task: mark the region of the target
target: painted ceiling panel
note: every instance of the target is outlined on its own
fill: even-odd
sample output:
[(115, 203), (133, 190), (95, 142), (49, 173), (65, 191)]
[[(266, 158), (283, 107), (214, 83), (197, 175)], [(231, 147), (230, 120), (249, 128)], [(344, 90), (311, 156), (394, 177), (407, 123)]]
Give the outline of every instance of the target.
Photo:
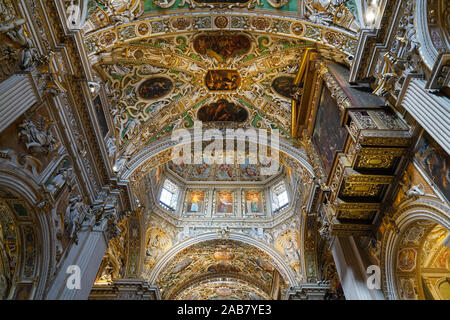
[(222, 240), (211, 240), (194, 245), (184, 250), (172, 258), (164, 270), (160, 275), (158, 281), (162, 288), (162, 296), (166, 298), (174, 294), (188, 281), (192, 283), (194, 279), (202, 277), (205, 273), (211, 275), (219, 274), (224, 275), (228, 274), (232, 275), (243, 276), (249, 281), (253, 282), (256, 287), (263, 288), (266, 294), (270, 293), (270, 286), (274, 270), (274, 263), (268, 255), (255, 247), (238, 241)]
[[(289, 139), (291, 112), (291, 99), (286, 97), (287, 92), (292, 94), (301, 89), (289, 83), (281, 89), (279, 78), (287, 77), (294, 78), (298, 69), (298, 65), (306, 48), (310, 48), (312, 44), (301, 40), (246, 33), (222, 32), (218, 33), (187, 33), (182, 36), (172, 37), (152, 38), (117, 47), (113, 51), (102, 54), (98, 70), (102, 73), (107, 81), (111, 106), (110, 111), (121, 147), (125, 147), (131, 141), (143, 138), (142, 144), (151, 142), (156, 138), (177, 128), (191, 128), (194, 120), (204, 120), (212, 122), (227, 122), (244, 127), (252, 126), (256, 128), (279, 127), (283, 134)], [(223, 104), (222, 111), (208, 114), (207, 110), (213, 106), (215, 111)]]

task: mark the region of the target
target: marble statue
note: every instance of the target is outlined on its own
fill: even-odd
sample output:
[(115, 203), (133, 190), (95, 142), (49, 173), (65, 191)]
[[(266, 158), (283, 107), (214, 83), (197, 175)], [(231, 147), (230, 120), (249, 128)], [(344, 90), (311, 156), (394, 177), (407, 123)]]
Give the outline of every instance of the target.
[(407, 195), (408, 199), (415, 198), (425, 195), (425, 189), (423, 185), (421, 184), (417, 185), (413, 185), (406, 193), (406, 197)]
[(67, 227), (68, 234), (71, 239), (75, 237), (76, 233), (80, 227), (87, 209), (85, 204), (82, 201), (80, 196), (73, 198), (69, 200), (69, 204), (66, 210), (64, 219)]
[(56, 175), (52, 178), (51, 179), (46, 187), (50, 192), (54, 195), (63, 187), (65, 183), (69, 182), (72, 176), (72, 169), (63, 168), (59, 168), (61, 169), (58, 169)]
[(48, 126), (46, 130), (39, 130), (33, 122), (28, 120), (24, 120), (19, 126), (20, 130), (18, 134), (20, 138), (25, 140), (26, 148), (28, 149), (32, 148), (39, 149), (45, 152), (50, 152), (54, 150), (56, 144), (56, 140), (52, 133), (52, 125)]

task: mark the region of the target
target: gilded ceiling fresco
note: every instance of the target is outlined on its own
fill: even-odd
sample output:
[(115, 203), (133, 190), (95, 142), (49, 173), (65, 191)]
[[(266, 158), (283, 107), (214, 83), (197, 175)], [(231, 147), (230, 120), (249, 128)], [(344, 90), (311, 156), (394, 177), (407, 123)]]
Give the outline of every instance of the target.
[(241, 83), (239, 73), (235, 70), (209, 70), (205, 77), (205, 84), (208, 89), (212, 91), (232, 91), (237, 89)]
[(199, 110), (197, 114), (197, 119), (203, 122), (245, 122), (248, 117), (248, 113), (245, 108), (239, 106), (234, 103), (231, 103), (224, 99), (220, 99), (218, 101), (202, 107)]
[(176, 300), (270, 300), (269, 295), (265, 292), (251, 283), (238, 279), (230, 279), (227, 281), (223, 281), (216, 279), (204, 281), (197, 284), (197, 283), (177, 293), (173, 298)]
[(444, 246), (443, 243), (450, 234), (450, 232), (441, 226), (430, 221), (422, 220), (411, 224), (403, 234), (397, 254), (397, 268), (399, 297), (406, 300), (429, 299), (433, 300), (440, 299), (447, 300), (449, 296), (446, 288), (447, 278), (442, 276), (450, 272), (450, 249)]
[[(154, 1), (112, 1), (91, 1), (91, 16), (84, 28), (84, 39), (89, 59), (106, 83), (116, 141), (121, 159), (129, 159), (145, 148), (168, 137), (176, 128), (192, 128), (196, 119), (204, 122), (204, 127), (265, 128), (279, 129), (283, 139), (291, 140), (292, 101), (301, 99), (303, 86), (294, 84), (305, 49), (316, 49), (327, 58), (349, 65), (357, 44), (354, 32), (358, 27), (349, 1), (299, 1), (295, 0), (227, 1), (168, 0)], [(169, 152), (162, 152), (142, 165), (130, 179), (136, 186), (133, 191), (148, 210), (145, 217), (141, 278), (154, 278), (167, 254), (185, 242), (208, 233), (235, 234), (259, 241), (270, 248), (293, 282), (316, 281), (317, 269), (313, 241), (308, 238), (308, 250), (303, 250), (300, 234), (300, 218), (297, 214), (305, 203), (310, 188), (299, 183), (311, 178), (297, 161), (283, 154), (280, 161), (290, 168), (294, 181), (292, 207), (273, 217), (268, 209), (271, 199), (263, 185), (273, 177), (261, 176), (258, 171), (260, 164), (176, 165), (169, 163), (149, 177), (146, 173), (171, 159)], [(270, 286), (277, 272), (274, 258), (256, 247), (236, 241), (223, 239), (207, 241), (193, 245), (172, 256), (157, 275), (163, 299), (268, 299), (271, 292)], [(152, 196), (148, 191), (165, 177), (165, 170), (185, 183), (196, 182), (196, 186), (180, 186), (180, 204), (176, 211), (168, 213), (158, 206), (157, 191)], [(227, 10), (247, 10), (245, 15), (235, 12), (228, 14), (211, 14), (212, 7), (221, 7)], [(257, 185), (239, 190), (233, 184), (251, 183)], [(217, 279), (224, 275), (233, 280), (226, 282)], [(259, 15), (263, 11), (275, 13), (265, 16)], [(281, 287), (286, 289), (287, 281), (282, 279)], [(249, 220), (259, 221), (256, 228)], [(213, 188), (220, 185), (227, 183), (227, 187)], [(286, 17), (276, 17), (279, 11)], [(195, 15), (186, 14), (198, 9)]]
[(172, 81), (168, 78), (162, 77), (154, 77), (146, 80), (139, 85), (137, 89), (137, 93), (140, 98), (144, 100), (150, 100), (157, 99), (161, 98), (165, 96), (173, 89), (173, 85)]
[[(305, 18), (312, 23), (338, 26), (356, 32), (361, 28), (358, 19), (357, 6), (355, 0), (283, 0), (279, 1), (273, 0), (155, 0), (133, 0), (129, 1), (123, 0), (89, 0), (88, 6), (89, 26), (86, 30), (90, 30), (105, 26), (110, 22), (107, 20), (117, 21), (136, 18), (143, 15), (147, 16), (160, 15), (165, 13), (169, 14), (175, 12), (185, 12), (204, 9), (209, 10), (215, 8), (230, 9), (237, 10), (241, 8), (246, 9), (250, 12), (268, 13), (301, 18)], [(223, 28), (227, 26), (226, 20), (216, 18), (216, 25)]]
[[(246, 163), (241, 165), (237, 164), (232, 165), (224, 164), (214, 164), (210, 165), (206, 164), (196, 165), (191, 165), (183, 164), (177, 165), (170, 161), (167, 168), (187, 182), (192, 181), (233, 181), (237, 182), (242, 181), (265, 181), (272, 176), (266, 176), (260, 175), (260, 170), (259, 163), (255, 164), (250, 164), (247, 160)], [(278, 174), (282, 171), (282, 166), (279, 166)]]
[[(108, 84), (112, 115), (118, 141), (123, 148), (131, 141), (141, 146), (151, 142), (177, 128), (188, 128), (193, 126), (193, 120), (200, 119), (206, 121), (241, 123), (245, 126), (280, 128), (282, 133), (289, 138), (291, 111), (291, 100), (276, 91), (272, 85), (273, 80), (281, 75), (295, 77), (304, 49), (312, 45), (303, 41), (271, 36), (239, 33), (221, 33), (213, 36), (244, 37), (249, 41), (250, 48), (248, 52), (230, 49), (225, 46), (215, 50), (219, 52), (230, 50), (230, 54), (223, 53), (228, 60), (223, 64), (220, 57), (199, 54), (195, 49), (194, 41), (199, 37), (192, 33), (179, 37), (152, 38), (116, 48), (111, 52), (104, 53), (99, 67)], [(128, 156), (134, 151), (127, 149)]]
[(251, 42), (249, 37), (243, 34), (235, 34), (233, 35), (230, 34), (226, 35), (201, 35), (194, 38), (194, 48), (197, 53), (201, 55), (206, 55), (212, 58), (214, 58), (220, 62), (224, 62), (229, 59), (235, 57), (239, 55), (243, 55), (248, 53), (251, 47)]
[(270, 284), (275, 270), (274, 263), (268, 255), (255, 247), (238, 241), (224, 240), (211, 240), (196, 244), (180, 252), (169, 262), (161, 273), (158, 278), (158, 282), (162, 286), (161, 291), (164, 298), (170, 297), (180, 290), (181, 285), (198, 281), (204, 280), (205, 275), (212, 276), (229, 274), (244, 279), (262, 289), (266, 294), (270, 294)]

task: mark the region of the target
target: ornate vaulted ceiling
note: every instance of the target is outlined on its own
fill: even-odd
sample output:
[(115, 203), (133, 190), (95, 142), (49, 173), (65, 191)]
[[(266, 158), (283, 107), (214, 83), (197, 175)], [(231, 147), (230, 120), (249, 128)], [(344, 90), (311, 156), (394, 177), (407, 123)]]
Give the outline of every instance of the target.
[[(349, 66), (356, 48), (359, 26), (354, 1), (308, 0), (251, 0), (247, 1), (171, 0), (146, 1), (92, 0), (89, 4), (89, 17), (81, 32), (94, 77), (106, 84), (107, 108), (111, 116), (115, 151), (112, 161), (117, 165), (117, 180), (130, 182), (132, 198), (148, 210), (141, 215), (142, 237), (139, 248), (133, 248), (133, 258), (140, 267), (138, 276), (160, 285), (163, 299), (271, 299), (273, 293), (285, 292), (288, 286), (317, 278), (314, 234), (303, 235), (301, 226), (306, 220), (299, 214), (311, 199), (314, 171), (306, 150), (311, 141), (298, 141), (292, 132), (293, 106), (300, 103), (307, 89), (303, 87), (305, 61), (309, 62), (311, 54)], [(201, 121), (204, 128), (255, 128), (280, 130), (279, 170), (272, 176), (264, 177), (254, 172), (255, 167), (236, 164), (224, 168), (217, 165), (195, 165), (175, 166), (171, 161), (170, 134), (177, 129), (193, 129), (195, 121)], [(288, 206), (279, 212), (269, 210), (272, 188), (284, 179), (293, 194)], [(178, 209), (161, 207), (159, 192), (165, 179), (171, 179), (181, 189)], [(226, 192), (234, 206), (229, 215), (218, 214), (217, 201)], [(261, 214), (247, 215), (248, 194), (260, 196)], [(188, 213), (188, 204), (193, 194), (197, 195), (202, 207), (196, 214)], [(231, 228), (235, 239), (226, 238)], [(203, 237), (204, 241), (191, 243)]]
[[(291, 88), (303, 51), (312, 45), (304, 41), (263, 35), (259, 36), (247, 33), (189, 33), (181, 36), (150, 39), (116, 47), (112, 53), (102, 54), (99, 64), (102, 74), (108, 81), (111, 97), (117, 104), (112, 106), (111, 112), (114, 116), (114, 122), (121, 148), (140, 136), (146, 143), (150, 143), (160, 136), (177, 128), (191, 128), (194, 120), (212, 121), (225, 123), (232, 121), (243, 127), (250, 126), (280, 128), (289, 138), (291, 111), (291, 98), (295, 95)], [(225, 108), (220, 113), (208, 111), (222, 106)]]
[[(235, 294), (235, 299), (244, 297), (248, 299), (252, 297), (267, 298), (270, 294), (272, 282), (276, 268), (275, 262), (264, 252), (252, 246), (241, 242), (228, 240), (211, 240), (194, 245), (182, 251), (172, 258), (158, 278), (158, 282), (162, 287), (162, 296), (167, 299), (176, 296), (195, 299), (197, 295), (206, 295), (205, 288), (207, 282), (214, 282), (221, 278), (226, 278), (232, 286), (218, 284), (209, 289), (210, 298), (231, 296)], [(253, 288), (245, 296), (236, 289), (241, 286)], [(283, 280), (281, 286), (285, 286)], [(187, 293), (181, 292), (187, 289)]]
[[(232, 122), (233, 126), (267, 128), (279, 128), (284, 137), (289, 139), (291, 132), (291, 105), (293, 100), (302, 98), (301, 83), (293, 84), (305, 49), (313, 49), (330, 59), (349, 64), (358, 42), (354, 32), (359, 29), (356, 6), (353, 1), (308, 0), (264, 1), (186, 1), (90, 0), (89, 4), (88, 19), (83, 28), (85, 44), (90, 62), (109, 87), (110, 112), (114, 120), (115, 136), (119, 144), (121, 157), (128, 159), (149, 144), (175, 129), (192, 127), (195, 120), (214, 122), (213, 126), (227, 126)], [(211, 7), (222, 10), (211, 15)], [(224, 111), (210, 113), (219, 106)]]
[(397, 264), (396, 269), (398, 277), (399, 296), (405, 299), (434, 299), (433, 296), (442, 299), (447, 299), (450, 297), (447, 276), (450, 269), (450, 249), (444, 245), (445, 239), (449, 236), (450, 232), (445, 228), (433, 222), (424, 220), (421, 220), (414, 223), (402, 234), (402, 238), (397, 255)]

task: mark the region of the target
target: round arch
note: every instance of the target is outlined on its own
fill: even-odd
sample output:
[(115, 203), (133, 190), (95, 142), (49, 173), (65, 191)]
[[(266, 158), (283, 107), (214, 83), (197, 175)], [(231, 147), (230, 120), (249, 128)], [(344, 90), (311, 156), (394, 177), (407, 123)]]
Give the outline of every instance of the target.
[(382, 255), (381, 267), (383, 271), (383, 275), (384, 289), (386, 297), (391, 300), (398, 300), (399, 298), (397, 289), (396, 273), (395, 269), (398, 249), (402, 234), (415, 222), (425, 220), (433, 222), (440, 225), (450, 231), (450, 208), (445, 204), (435, 199), (427, 197), (423, 197), (416, 200), (409, 201), (403, 204), (395, 214), (393, 218), (398, 230), (389, 229), (383, 237), (382, 250), (381, 257)]
[(21, 299), (43, 299), (50, 272), (51, 250), (50, 229), (47, 218), (43, 211), (38, 209), (40, 200), (41, 199), (39, 189), (33, 178), (26, 173), (19, 170), (11, 170), (0, 169), (0, 190), (12, 195), (17, 199), (16, 206), (19, 205), (18, 209), (14, 208), (14, 222), (17, 232), (18, 245), (17, 260), (14, 276), (14, 281), (9, 289), (8, 298)]
[[(124, 169), (120, 175), (121, 180), (128, 180), (134, 172), (147, 163), (151, 163), (166, 152), (171, 151), (175, 146), (179, 145), (179, 141), (172, 141), (171, 136), (167, 135), (162, 137), (133, 156), (126, 164)], [(312, 164), (310, 162), (308, 155), (304, 149), (295, 146), (289, 141), (282, 137), (280, 137), (278, 147), (269, 141), (262, 143), (258, 140), (248, 139), (249, 143), (255, 143), (273, 148), (277, 152), (287, 155), (300, 165), (304, 170), (306, 175), (308, 175), (312, 179), (315, 175)], [(193, 129), (185, 129), (187, 134), (188, 132), (192, 138), (189, 143), (202, 142), (202, 135), (196, 136)], [(237, 135), (235, 141), (245, 142), (247, 137), (243, 136)], [(155, 163), (156, 166), (162, 163)]]
[(448, 21), (450, 12), (447, 9), (447, 1), (443, 0), (431, 1), (424, 1), (416, 0), (415, 9), (415, 22), (417, 33), (418, 42), (420, 43), (419, 52), (425, 64), (429, 70), (432, 70), (434, 65), (437, 63), (440, 57), (440, 53), (444, 48), (448, 48), (450, 41), (448, 27)]
[[(292, 269), (287, 264), (279, 253), (267, 245), (248, 236), (234, 233), (230, 233), (227, 240), (233, 240), (242, 242), (253, 246), (269, 255), (276, 264), (275, 268), (279, 271), (281, 275), (289, 286), (295, 286), (297, 283), (296, 277)], [(161, 271), (163, 270), (173, 257), (186, 248), (205, 241), (221, 239), (218, 233), (213, 233), (209, 232), (195, 237), (179, 243), (165, 253), (154, 267), (148, 280), (150, 284), (155, 284)]]
[[(226, 11), (213, 15), (208, 11), (206, 12), (194, 12), (178, 13), (154, 16), (144, 16), (139, 19), (126, 24), (126, 28), (135, 29), (131, 35), (121, 35), (120, 31), (125, 27), (112, 25), (89, 33), (84, 38), (88, 56), (93, 59), (92, 64), (97, 62), (95, 56), (99, 53), (130, 42), (152, 37), (169, 36), (176, 36), (189, 31), (237, 31), (250, 32), (301, 39), (323, 45), (348, 56), (353, 56), (356, 50), (358, 39), (355, 33), (337, 26), (319, 24), (297, 18), (252, 12), (246, 12), (245, 16), (241, 13)], [(219, 16), (227, 21), (226, 28), (217, 27), (214, 21)]]

